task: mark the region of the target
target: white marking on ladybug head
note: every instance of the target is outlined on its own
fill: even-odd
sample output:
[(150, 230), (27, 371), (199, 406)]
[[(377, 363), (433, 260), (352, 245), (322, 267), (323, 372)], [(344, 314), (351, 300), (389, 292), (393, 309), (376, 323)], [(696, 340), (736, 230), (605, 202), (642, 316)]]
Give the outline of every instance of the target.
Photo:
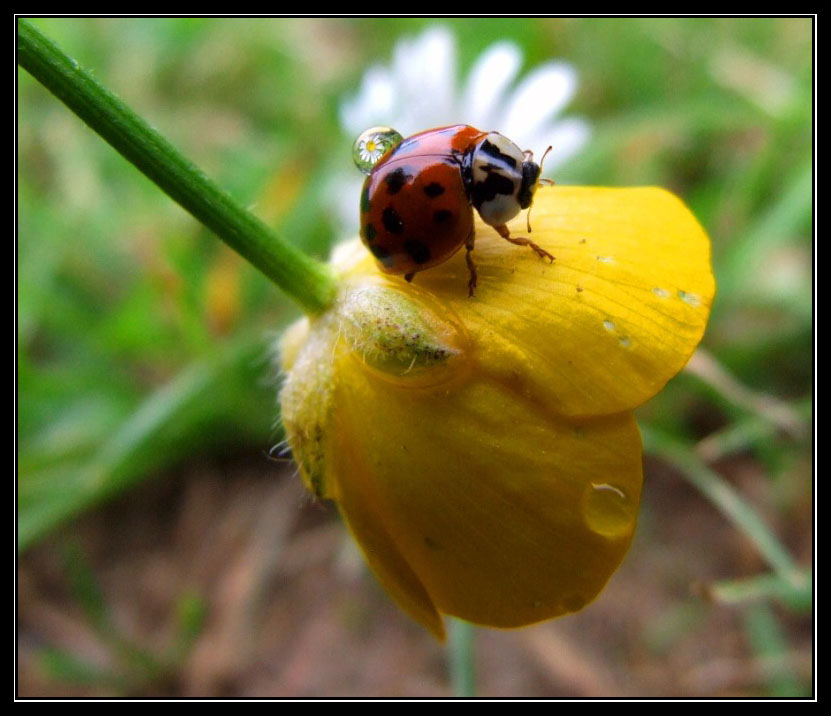
[(474, 151), (471, 165), (472, 171), (471, 200), (484, 222), (494, 226), (501, 226), (518, 214), (522, 208), (518, 199), (518, 194), (522, 184), (522, 168), (525, 161), (525, 154), (511, 141), (499, 133), (490, 132), (479, 144)]
[(474, 207), (478, 210), (483, 221), (493, 226), (501, 226), (513, 218), (522, 210), (530, 207), (539, 182), (540, 166), (533, 161), (533, 152), (522, 151), (516, 144), (497, 132), (489, 132), (474, 150), (471, 163), (471, 200)]

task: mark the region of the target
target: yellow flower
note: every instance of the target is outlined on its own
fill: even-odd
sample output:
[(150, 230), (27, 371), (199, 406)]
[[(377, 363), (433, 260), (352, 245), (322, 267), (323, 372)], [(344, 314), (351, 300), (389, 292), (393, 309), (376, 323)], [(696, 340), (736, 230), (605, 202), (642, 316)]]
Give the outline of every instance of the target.
[[(444, 636), (442, 613), (487, 626), (516, 627), (576, 611), (595, 598), (623, 558), (635, 529), (642, 479), (641, 440), (632, 410), (654, 395), (683, 367), (703, 335), (715, 290), (708, 237), (685, 206), (672, 194), (657, 188), (624, 189), (555, 187), (539, 189), (533, 211), (533, 240), (557, 257), (553, 264), (501, 239), (492, 228), (477, 221), (475, 258), (479, 277), (475, 298), (468, 298), (464, 252), (416, 277), (413, 283), (379, 273), (371, 256), (356, 242), (340, 248), (332, 259), (343, 280), (337, 302), (327, 314), (295, 324), (284, 337), (282, 357), (286, 378), (281, 395), (283, 423), (306, 485), (319, 497), (335, 500), (375, 574), (400, 606), (439, 638)], [(524, 216), (512, 224), (512, 235), (524, 235)]]

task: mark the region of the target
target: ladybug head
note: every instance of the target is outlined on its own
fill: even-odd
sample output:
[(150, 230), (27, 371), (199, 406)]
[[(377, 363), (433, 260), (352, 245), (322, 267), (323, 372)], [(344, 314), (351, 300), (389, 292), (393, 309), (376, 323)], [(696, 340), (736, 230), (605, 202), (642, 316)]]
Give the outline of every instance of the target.
[(472, 153), (469, 191), (472, 204), (477, 210), (485, 223), (494, 226), (503, 225), (531, 205), (539, 180), (542, 167), (533, 161), (533, 155), (530, 151), (524, 152), (514, 143), (497, 132), (489, 132), (475, 147)]
[(541, 171), (541, 166), (534, 162), (532, 153), (529, 150), (526, 154), (526, 160), (522, 162), (521, 175), (521, 181), (517, 197), (521, 209), (527, 209), (531, 204), (538, 185)]

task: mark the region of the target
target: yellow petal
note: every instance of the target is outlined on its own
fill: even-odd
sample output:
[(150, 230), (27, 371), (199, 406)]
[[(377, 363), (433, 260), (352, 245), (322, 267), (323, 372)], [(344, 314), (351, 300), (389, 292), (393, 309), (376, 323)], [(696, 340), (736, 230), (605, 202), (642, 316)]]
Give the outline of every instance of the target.
[(366, 369), (359, 355), (343, 349), (336, 360), (335, 419), (332, 436), (333, 464), (328, 476), (345, 517), (379, 578), (407, 611), (435, 632), (435, 610), (488, 626), (515, 627), (580, 609), (597, 595), (625, 554), (635, 527), (642, 478), (640, 437), (632, 415), (627, 413), (594, 420), (561, 419), (534, 400), (526, 398), (485, 376), (470, 375), (435, 389), (397, 387)]
[(402, 609), (442, 641), (445, 637), (443, 621), (426, 589), (398, 549), (394, 540), (385, 528), (384, 506), (378, 502), (377, 496), (371, 489), (367, 492), (368, 482), (359, 478), (364, 466), (355, 462), (355, 457), (351, 449), (346, 449), (338, 455), (335, 474), (346, 478), (338, 480), (335, 476), (335, 486), (338, 492), (338, 503), (341, 513), (377, 578)]
[[(288, 331), (282, 353), (287, 379), (281, 394), (284, 425), (304, 479), (317, 496), (335, 499), (375, 573), (400, 605), (441, 639), (443, 612), (497, 628), (520, 626), (577, 610), (596, 597), (625, 554), (634, 532), (642, 480), (640, 437), (631, 410), (653, 396), (686, 362), (703, 334), (715, 290), (706, 234), (679, 200), (661, 189), (603, 189), (558, 187), (537, 192), (532, 239), (558, 259), (551, 264), (478, 223), (474, 257), (480, 278), (475, 298), (467, 297), (468, 272), (463, 251), (441, 265), (418, 274), (413, 284), (381, 273), (359, 242), (338, 248), (332, 260), (344, 279), (335, 304), (325, 313)], [(510, 226), (514, 237), (524, 235), (524, 217)]]
[[(708, 238), (692, 214), (677, 197), (660, 188), (541, 187), (537, 193), (531, 216), (533, 233), (527, 235), (524, 213), (510, 224), (511, 236), (527, 236), (557, 257), (553, 265), (526, 248), (510, 244), (477, 219), (474, 257), (480, 278), (474, 299), (467, 296), (467, 271), (463, 250), (445, 263), (416, 275), (414, 283), (439, 297), (460, 316), (475, 343), (475, 352), (482, 369), (512, 388), (536, 398), (556, 412), (567, 415), (600, 415), (631, 409), (651, 398), (684, 366), (704, 333), (715, 291)], [(376, 272), (368, 254), (352, 260), (349, 273)]]

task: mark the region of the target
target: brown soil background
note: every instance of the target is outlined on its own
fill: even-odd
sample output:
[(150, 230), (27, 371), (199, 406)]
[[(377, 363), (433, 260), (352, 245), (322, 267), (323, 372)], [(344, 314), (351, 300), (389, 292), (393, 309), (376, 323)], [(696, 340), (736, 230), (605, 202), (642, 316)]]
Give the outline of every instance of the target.
[[(311, 503), (290, 466), (250, 457), (185, 466), (84, 517), (18, 560), (18, 696), (363, 697), (452, 697), (444, 647), (397, 609), (368, 572), (332, 505)], [(475, 646), (477, 695), (489, 697), (697, 697), (761, 695), (779, 666), (754, 657), (746, 638), (742, 610), (715, 604), (706, 599), (706, 584), (714, 580), (759, 574), (766, 569), (752, 546), (670, 467), (648, 460), (641, 517), (633, 548), (600, 597), (579, 614), (515, 631), (478, 629)], [(196, 593), (205, 601), (205, 621), (190, 651), (162, 677), (115, 686), (59, 681), (44, 668), (44, 648), (58, 648), (98, 667), (119, 671), (124, 662), (91, 626), (71, 589), (61, 557), (63, 545), (80, 544), (100, 585), (110, 617), (119, 635), (148, 650), (162, 652), (173, 640), (175, 604), (182, 594)], [(812, 683), (813, 620), (776, 607), (790, 644), (785, 659), (803, 684)], [(786, 523), (793, 533), (779, 534), (803, 565), (812, 559), (810, 488), (793, 504)], [(742, 459), (718, 467), (757, 506), (766, 504), (770, 487), (753, 461)]]

